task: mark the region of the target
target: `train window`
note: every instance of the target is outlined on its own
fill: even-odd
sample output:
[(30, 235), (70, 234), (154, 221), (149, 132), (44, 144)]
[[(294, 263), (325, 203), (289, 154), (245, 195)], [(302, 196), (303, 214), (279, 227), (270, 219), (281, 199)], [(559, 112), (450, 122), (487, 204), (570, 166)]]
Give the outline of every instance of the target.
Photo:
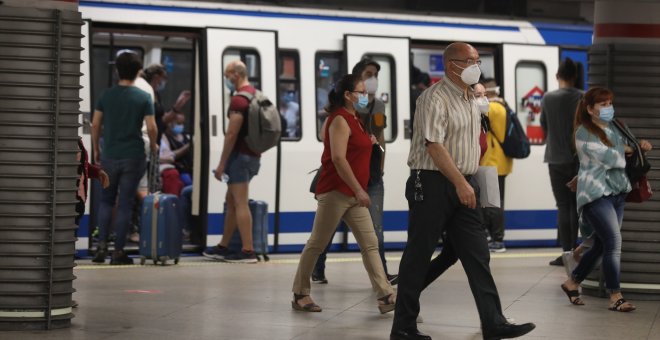
[[(91, 56), (92, 60), (91, 64), (92, 70), (91, 84), (93, 91), (92, 95), (93, 103), (96, 103), (96, 101), (104, 90), (116, 84), (118, 80), (118, 77), (114, 68), (114, 62), (117, 52), (124, 50), (131, 50), (137, 53), (141, 59), (144, 59), (144, 51), (142, 47), (136, 46), (115, 46), (95, 45), (92, 50)], [(98, 33), (96, 33), (93, 39), (98, 39)]]
[[(256, 50), (249, 48), (228, 48), (223, 53), (222, 60), (223, 64), (222, 69), (224, 75), (224, 70), (227, 64), (236, 60), (240, 60), (246, 65), (248, 76), (248, 80), (252, 86), (257, 89), (261, 89), (261, 81), (260, 56)], [(231, 94), (227, 87), (223, 85), (224, 109), (224, 130), (225, 134), (228, 124), (228, 120), (227, 111), (229, 106)]]
[[(194, 85), (194, 53), (192, 49), (169, 49), (163, 48), (161, 54), (161, 62), (164, 66), (168, 75), (168, 81), (164, 89), (160, 91), (161, 101), (164, 108), (168, 109), (174, 106), (175, 103), (182, 91), (192, 90)], [(193, 115), (192, 106), (193, 100), (189, 100), (183, 108), (181, 112), (185, 114), (186, 120), (186, 127), (190, 127), (192, 122)]]
[(324, 109), (327, 103), (328, 97), (331, 87), (342, 74), (342, 52), (317, 52), (315, 56), (315, 73), (316, 95), (317, 138), (320, 142), (320, 132), (327, 115)]
[[(385, 117), (385, 123), (384, 138), (386, 142), (391, 142), (395, 140), (397, 135), (396, 122), (397, 113), (396, 110), (396, 69), (393, 57), (388, 55), (366, 55), (363, 57), (368, 57), (377, 62), (380, 66), (380, 70), (378, 73), (378, 88), (376, 94), (376, 98), (382, 100), (385, 106), (385, 112), (381, 112)], [(379, 112), (373, 112), (373, 114), (379, 114)]]
[(547, 71), (543, 63), (531, 61), (522, 61), (517, 64), (515, 69), (516, 93), (516, 106), (520, 121), (525, 129), (530, 142), (537, 145), (543, 144), (545, 137), (540, 123), (541, 105), (541, 100), (546, 90)]
[(280, 73), (278, 79), (280, 112), (284, 120), (285, 126), (282, 133), (282, 140), (287, 141), (295, 141), (300, 140), (302, 135), (300, 77), (299, 55), (297, 51), (289, 50), (280, 50), (280, 63), (279, 67)]

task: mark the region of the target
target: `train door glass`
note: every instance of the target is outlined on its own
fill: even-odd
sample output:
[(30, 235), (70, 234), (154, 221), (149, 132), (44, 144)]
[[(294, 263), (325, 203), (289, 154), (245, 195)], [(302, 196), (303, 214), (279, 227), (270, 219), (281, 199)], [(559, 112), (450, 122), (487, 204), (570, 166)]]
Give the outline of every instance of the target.
[[(128, 50), (133, 51), (139, 55), (141, 59), (144, 59), (144, 48), (134, 45), (130, 46), (126, 45), (122, 46), (95, 45), (92, 49), (91, 53), (92, 63), (91, 62), (92, 71), (91, 85), (93, 90), (92, 97), (93, 106), (103, 91), (113, 86), (117, 83), (118, 79), (114, 66), (114, 61), (119, 51)], [(95, 43), (102, 41), (111, 41), (108, 33), (95, 33), (92, 38)]]
[(280, 114), (284, 120), (284, 126), (281, 139), (284, 141), (298, 141), (302, 138), (301, 103), (300, 76), (299, 55), (297, 51), (287, 50), (279, 50), (279, 71), (278, 82)]
[[(194, 79), (195, 55), (193, 49), (177, 49), (163, 48), (161, 55), (161, 63), (165, 68), (168, 75), (168, 81), (164, 89), (160, 91), (161, 99), (163, 107), (167, 109), (172, 108), (183, 91), (189, 91), (194, 88)], [(181, 112), (185, 117), (185, 121), (186, 131), (191, 131), (190, 127), (192, 126), (193, 118), (193, 101), (190, 100), (182, 107)]]
[(559, 50), (557, 46), (510, 44), (504, 44), (502, 47), (504, 88), (504, 97), (508, 104), (515, 109), (531, 143), (537, 145), (543, 144), (545, 139), (544, 133), (540, 124), (541, 100), (546, 92), (556, 89), (558, 85), (556, 78), (547, 76), (548, 72), (555, 72), (559, 61)]
[[(246, 65), (248, 78), (251, 85), (257, 89), (261, 89), (260, 57), (258, 52), (251, 48), (230, 48), (225, 50), (222, 57), (222, 64), (223, 74), (226, 67), (230, 62), (238, 60), (242, 61)], [(223, 86), (223, 91), (224, 105), (223, 112), (228, 112), (230, 98), (232, 94), (226, 86)], [(224, 131), (226, 132), (228, 125), (228, 116), (224, 113)]]
[[(413, 65), (416, 69), (411, 76), (411, 81), (414, 85), (418, 79), (425, 78), (420, 75), (427, 74), (433, 84), (443, 78), (445, 73), (443, 53), (446, 46), (439, 46), (419, 44), (415, 44), (411, 49), (413, 61)], [(492, 48), (476, 46), (482, 62), (480, 66), (483, 78), (497, 78), (495, 63), (495, 52)]]
[(328, 115), (324, 109), (327, 104), (328, 96), (332, 86), (341, 76), (344, 68), (342, 64), (342, 52), (327, 52), (317, 52), (315, 56), (315, 75), (316, 97), (317, 137), (320, 142), (320, 133), (324, 122)]
[[(544, 143), (544, 134), (541, 127), (540, 120), (540, 102), (543, 95), (546, 91), (546, 83), (547, 73), (543, 64), (538, 62), (521, 62), (516, 65), (515, 75), (516, 83), (516, 109), (519, 114), (526, 129), (527, 136), (532, 144), (540, 145)], [(524, 113), (525, 117), (521, 117), (520, 113)]]
[[(396, 113), (409, 111), (410, 107), (407, 91), (409, 87), (410, 71), (410, 42), (408, 38), (358, 35), (344, 35), (346, 65), (351, 68), (365, 56), (371, 56), (382, 65), (379, 74), (379, 96), (386, 101), (387, 128), (385, 132), (385, 140), (390, 143), (397, 139), (398, 126), (404, 122), (400, 122)], [(404, 89), (405, 96), (397, 96), (397, 89)]]

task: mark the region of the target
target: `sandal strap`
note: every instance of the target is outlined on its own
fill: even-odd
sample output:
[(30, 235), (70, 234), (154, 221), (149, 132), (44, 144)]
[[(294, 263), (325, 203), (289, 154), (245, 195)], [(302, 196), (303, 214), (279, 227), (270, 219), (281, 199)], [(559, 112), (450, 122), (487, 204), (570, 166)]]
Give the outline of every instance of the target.
[(628, 301), (622, 298), (618, 300), (611, 306), (611, 309), (617, 310), (621, 309), (619, 307)]
[(294, 300), (296, 303), (300, 300), (310, 295), (303, 295), (295, 294), (294, 292)]

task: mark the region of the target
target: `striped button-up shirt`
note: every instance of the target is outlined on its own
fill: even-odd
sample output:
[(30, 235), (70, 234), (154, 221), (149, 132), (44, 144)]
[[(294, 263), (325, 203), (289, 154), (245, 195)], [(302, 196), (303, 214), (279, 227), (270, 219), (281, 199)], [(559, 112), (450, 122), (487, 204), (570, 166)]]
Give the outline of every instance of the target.
[(443, 144), (448, 151), (458, 170), (464, 175), (474, 175), (478, 169), (480, 152), (479, 139), (481, 119), (478, 107), (470, 93), (465, 100), (463, 90), (447, 77), (435, 84), (422, 93), (417, 101), (413, 127), (413, 134), (408, 161), (410, 169), (438, 170), (425, 146), (426, 141)]

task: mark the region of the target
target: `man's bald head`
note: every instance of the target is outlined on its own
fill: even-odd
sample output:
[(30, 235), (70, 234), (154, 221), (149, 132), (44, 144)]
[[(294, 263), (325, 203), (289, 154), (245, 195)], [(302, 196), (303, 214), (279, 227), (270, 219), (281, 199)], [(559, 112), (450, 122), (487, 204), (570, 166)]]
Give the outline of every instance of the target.
[(463, 42), (454, 42), (447, 46), (444, 52), (443, 57), (443, 61), (446, 69), (449, 63), (453, 60), (464, 60), (470, 58), (474, 59), (478, 58), (478, 53), (475, 48), (471, 45)]
[(242, 80), (247, 78), (247, 68), (245, 64), (241, 61), (240, 60), (236, 60), (231, 62), (226, 66), (225, 71), (224, 73), (226, 77), (231, 78), (230, 76), (231, 74), (235, 74), (238, 78)]

